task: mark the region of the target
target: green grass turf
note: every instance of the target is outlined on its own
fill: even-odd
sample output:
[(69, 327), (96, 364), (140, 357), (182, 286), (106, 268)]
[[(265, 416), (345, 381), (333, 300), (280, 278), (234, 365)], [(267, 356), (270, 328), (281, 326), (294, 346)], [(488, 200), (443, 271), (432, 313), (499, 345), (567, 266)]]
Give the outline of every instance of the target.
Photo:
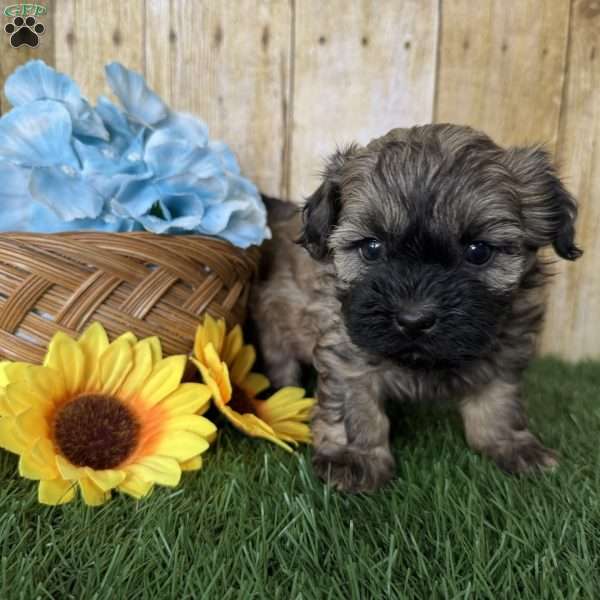
[(522, 598), (600, 598), (600, 365), (591, 363), (569, 366), (549, 358), (536, 362), (528, 372), (526, 388), (533, 430), (564, 456), (558, 473), (534, 478), (509, 478), (491, 464), (467, 450), (457, 416), (424, 409), (403, 417), (394, 443), (399, 473), (391, 485), (371, 496), (347, 496), (332, 492), (314, 479), (309, 466), (309, 450), (290, 456), (267, 443), (246, 439), (232, 429), (223, 432), (200, 473), (186, 475), (183, 484), (174, 490), (161, 488), (140, 504), (120, 495), (100, 509), (89, 509), (78, 502), (55, 508), (38, 506), (34, 483), (17, 478), (15, 456), (1, 455), (0, 529), (1, 553), (0, 598), (104, 599), (165, 598), (420, 598)]

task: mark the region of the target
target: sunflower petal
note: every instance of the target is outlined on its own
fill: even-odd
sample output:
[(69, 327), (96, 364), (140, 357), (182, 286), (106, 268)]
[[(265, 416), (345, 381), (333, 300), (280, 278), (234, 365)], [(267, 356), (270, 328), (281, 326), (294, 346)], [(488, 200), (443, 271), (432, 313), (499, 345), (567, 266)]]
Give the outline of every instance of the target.
[(143, 481), (150, 483), (156, 483), (167, 486), (175, 486), (179, 483), (181, 476), (181, 469), (178, 462), (174, 458), (159, 456), (151, 456), (139, 460), (137, 463), (128, 466), (124, 469), (127, 473), (138, 477)]
[(14, 421), (15, 425), (20, 431), (24, 439), (35, 440), (39, 438), (47, 438), (49, 431), (48, 423), (46, 419), (38, 410), (31, 408), (17, 416)]
[(291, 419), (298, 421), (305, 421), (310, 413), (316, 401), (311, 398), (303, 398), (303, 389), (301, 399), (292, 400), (290, 396), (272, 397), (266, 400), (254, 400), (253, 404), (257, 415), (262, 419), (272, 425), (272, 424), (282, 420)]
[(102, 491), (107, 492), (115, 488), (123, 482), (127, 475), (123, 471), (119, 470), (105, 469), (107, 470), (95, 470), (90, 468), (86, 468), (85, 471), (90, 480)]
[(23, 438), (21, 433), (15, 428), (14, 419), (12, 418), (0, 418), (0, 447), (1, 447), (8, 451), (16, 454), (20, 454), (26, 451), (27, 445), (26, 441)]
[(240, 416), (240, 420), (242, 424), (241, 430), (248, 435), (265, 439), (274, 443), (289, 452), (293, 451), (291, 447), (281, 440), (278, 437), (274, 430), (266, 423), (254, 415), (249, 413)]
[(202, 465), (203, 465), (203, 461), (201, 456), (197, 456), (187, 461), (182, 462), (180, 465), (182, 471), (193, 471), (201, 469)]
[(194, 344), (194, 355), (203, 363), (205, 359), (204, 352), (207, 345), (211, 343), (218, 353), (220, 353), (223, 345), (225, 330), (225, 321), (222, 319), (216, 320), (208, 314), (205, 314), (204, 320), (202, 325), (198, 326), (196, 333)]
[(12, 363), (9, 361), (1, 361), (0, 364), (0, 385), (1, 387), (5, 387), (10, 381), (7, 372), (7, 367)]
[(274, 425), (273, 428), (278, 436), (285, 441), (292, 442), (301, 442), (310, 444), (312, 440), (309, 424), (289, 420), (291, 421), (286, 421), (280, 422)]
[(58, 470), (60, 474), (64, 479), (73, 481), (77, 481), (85, 476), (85, 468), (73, 466), (67, 459), (60, 455), (56, 455), (55, 460)]
[(55, 461), (55, 456), (56, 456), (53, 444), (48, 438), (43, 438), (36, 441), (31, 448), (31, 455), (37, 462), (48, 466), (48, 469), (54, 473), (53, 478), (59, 475)]
[(109, 340), (106, 332), (103, 326), (99, 322), (95, 322), (85, 329), (85, 330), (79, 338), (78, 343), (84, 354), (86, 366), (86, 389), (90, 390), (94, 388), (97, 381), (99, 368), (100, 358), (109, 345)]
[(117, 393), (121, 385), (132, 368), (133, 363), (132, 360), (133, 356), (132, 345), (126, 340), (122, 340), (113, 342), (100, 358), (100, 389), (102, 393), (113, 396)]
[(151, 407), (155, 405), (177, 389), (179, 387), (187, 361), (187, 357), (183, 355), (177, 355), (163, 359), (154, 366), (153, 370), (145, 384), (139, 392), (139, 396), (143, 399), (145, 405)]
[(84, 502), (89, 506), (98, 506), (104, 504), (111, 496), (110, 492), (106, 492), (101, 489), (93, 482), (87, 478), (83, 478), (78, 481)]
[[(208, 370), (201, 364), (194, 359), (192, 361), (199, 369), (201, 373), (203, 380), (208, 387), (214, 400), (215, 404), (222, 406), (225, 404), (221, 391), (217, 383), (211, 376)], [(230, 399), (228, 397), (227, 401)]]
[(232, 388), (227, 365), (221, 362), (213, 347), (210, 343), (205, 349), (205, 356), (207, 360), (206, 365), (194, 359), (191, 360), (199, 369), (203, 377), (204, 382), (213, 390), (213, 395), (217, 401), (217, 396), (214, 395), (214, 384), (218, 387), (219, 392), (218, 397), (222, 403), (227, 403), (231, 399), (232, 393)]
[(249, 397), (254, 397), (270, 387), (270, 380), (265, 376), (258, 373), (249, 373), (239, 385), (242, 390), (246, 392)]
[(226, 417), (228, 421), (243, 433), (251, 437), (256, 437), (266, 439), (281, 447), (287, 451), (292, 452), (292, 448), (288, 446), (285, 442), (279, 439), (273, 428), (255, 415), (251, 413), (241, 414), (233, 410), (228, 406), (217, 406), (222, 414)]
[(50, 480), (56, 478), (58, 473), (52, 458), (48, 461), (45, 460), (44, 451), (40, 449), (39, 445), (37, 442), (32, 449), (21, 454), (19, 462), (19, 474), (27, 479), (42, 480)]
[(149, 338), (146, 338), (141, 341), (148, 343), (150, 347), (152, 352), (153, 364), (155, 364), (162, 360), (162, 350), (160, 341), (158, 337), (154, 336)]
[(75, 497), (75, 483), (58, 478), (51, 480), (44, 480), (40, 481), (38, 489), (38, 501), (43, 504), (50, 505), (57, 505), (69, 502)]
[(9, 383), (14, 383), (21, 380), (23, 376), (32, 365), (22, 362), (14, 362), (4, 361), (0, 363), (0, 386), (5, 386)]
[(243, 334), (240, 325), (236, 325), (229, 333), (226, 338), (223, 350), (221, 354), (223, 360), (226, 364), (231, 365), (239, 352), (243, 345)]
[(208, 441), (203, 437), (197, 434), (187, 431), (181, 430), (175, 435), (168, 435), (159, 441), (155, 450), (158, 455), (175, 458), (178, 461), (186, 461), (206, 451), (209, 447)]
[(268, 400), (272, 405), (279, 404), (284, 405), (304, 398), (305, 392), (304, 388), (297, 387), (287, 386), (282, 388), (272, 395)]
[(126, 332), (121, 335), (115, 339), (113, 343), (118, 342), (124, 342), (122, 341), (129, 343), (130, 345), (134, 345), (138, 343), (138, 340), (136, 336), (131, 332)]
[(235, 384), (240, 385), (246, 377), (248, 375), (254, 364), (256, 359), (256, 351), (252, 345), (246, 345), (241, 348), (234, 361), (231, 370), (231, 379)]
[(166, 421), (166, 429), (171, 432), (181, 430), (194, 433), (209, 441), (213, 441), (216, 435), (217, 429), (215, 425), (209, 420), (199, 415), (180, 415)]
[(133, 367), (122, 384), (119, 391), (119, 397), (125, 400), (129, 398), (139, 391), (147, 380), (154, 366), (154, 359), (156, 348), (152, 340), (157, 338), (148, 338), (137, 343), (133, 349)]
[(137, 499), (141, 499), (150, 493), (153, 487), (152, 483), (141, 480), (140, 478), (130, 474), (126, 478), (118, 487), (119, 491), (123, 492)]
[(50, 342), (43, 366), (47, 366), (57, 371), (63, 379), (67, 394), (73, 394), (81, 389), (85, 371), (85, 358), (82, 350), (77, 342), (62, 332), (57, 332)]
[(4, 391), (4, 409), (7, 410), (10, 415), (15, 416), (19, 415), (26, 411), (31, 409), (33, 404), (43, 400), (41, 397), (32, 394), (30, 388), (27, 383), (22, 380), (16, 383), (10, 383)]
[(35, 403), (39, 408), (44, 409), (53, 404), (58, 399), (64, 397), (65, 393), (64, 383), (58, 372), (50, 368), (39, 366), (32, 366), (24, 374), (22, 380), (29, 388), (28, 392), (32, 398), (37, 399)]
[(211, 395), (211, 391), (209, 387), (203, 384), (195, 383), (182, 383), (176, 391), (172, 393), (160, 403), (161, 408), (173, 417), (184, 415), (191, 415), (197, 413), (204, 413), (209, 407)]

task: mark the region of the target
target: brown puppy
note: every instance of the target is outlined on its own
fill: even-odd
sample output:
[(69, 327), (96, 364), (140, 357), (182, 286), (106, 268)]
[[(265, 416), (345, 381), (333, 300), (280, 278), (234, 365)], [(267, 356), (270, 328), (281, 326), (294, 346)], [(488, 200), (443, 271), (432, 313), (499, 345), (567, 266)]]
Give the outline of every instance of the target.
[(340, 489), (352, 491), (374, 490), (393, 476), (394, 462), (389, 443), (389, 424), (383, 405), (387, 397), (413, 401), (438, 398), (455, 398), (462, 415), (468, 444), (510, 472), (524, 472), (556, 466), (556, 457), (529, 432), (519, 390), (520, 375), (529, 362), (543, 317), (542, 287), (546, 276), (537, 250), (552, 243), (558, 255), (572, 261), (582, 253), (574, 244), (575, 201), (559, 181), (547, 153), (538, 148), (500, 148), (487, 136), (464, 126), (430, 125), (408, 129), (397, 129), (363, 147), (353, 145), (329, 158), (321, 185), (305, 204), (303, 218), (272, 214), (273, 238), (267, 251), (266, 279), (256, 287), (252, 304), (268, 372), (276, 386), (298, 383), (301, 363), (313, 363), (318, 373), (318, 405), (312, 421), (315, 449), (313, 463), (318, 474)]

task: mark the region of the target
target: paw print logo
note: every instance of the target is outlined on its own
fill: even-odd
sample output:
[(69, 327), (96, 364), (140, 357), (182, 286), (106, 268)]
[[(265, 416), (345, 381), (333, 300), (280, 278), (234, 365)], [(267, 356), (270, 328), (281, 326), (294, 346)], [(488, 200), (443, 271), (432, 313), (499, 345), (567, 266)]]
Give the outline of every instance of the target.
[(13, 48), (17, 48), (24, 45), (34, 48), (39, 45), (39, 36), (44, 34), (45, 28), (43, 24), (37, 23), (34, 17), (30, 16), (25, 19), (17, 15), (11, 23), (6, 24), (4, 30), (10, 37), (10, 43)]

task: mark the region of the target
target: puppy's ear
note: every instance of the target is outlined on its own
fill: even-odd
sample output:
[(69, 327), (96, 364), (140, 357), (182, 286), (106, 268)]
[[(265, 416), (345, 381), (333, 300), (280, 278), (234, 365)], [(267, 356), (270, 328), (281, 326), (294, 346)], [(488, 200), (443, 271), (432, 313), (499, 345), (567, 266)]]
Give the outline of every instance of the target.
[(577, 214), (577, 207), (575, 199), (564, 187), (557, 174), (548, 152), (538, 147), (529, 147), (525, 148), (513, 148), (506, 151), (509, 168), (518, 180), (518, 193), (520, 197), (522, 217), (530, 245), (537, 247), (552, 244), (557, 254), (566, 260), (575, 260), (581, 256), (582, 252), (575, 244), (575, 222)]
[(303, 246), (315, 260), (324, 260), (328, 254), (327, 240), (337, 221), (341, 207), (341, 191), (340, 187), (342, 166), (357, 149), (356, 145), (351, 145), (345, 149), (336, 151), (328, 160), (322, 176), (322, 183), (312, 195), (307, 198), (303, 210), (303, 226), (301, 234), (297, 242)]

